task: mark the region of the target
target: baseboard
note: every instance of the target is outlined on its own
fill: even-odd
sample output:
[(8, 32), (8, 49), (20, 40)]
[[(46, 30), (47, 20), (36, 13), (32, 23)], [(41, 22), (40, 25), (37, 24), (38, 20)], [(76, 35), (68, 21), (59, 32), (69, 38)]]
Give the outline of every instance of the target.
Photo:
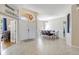
[(79, 46), (72, 45), (71, 47), (75, 48), (79, 48)]

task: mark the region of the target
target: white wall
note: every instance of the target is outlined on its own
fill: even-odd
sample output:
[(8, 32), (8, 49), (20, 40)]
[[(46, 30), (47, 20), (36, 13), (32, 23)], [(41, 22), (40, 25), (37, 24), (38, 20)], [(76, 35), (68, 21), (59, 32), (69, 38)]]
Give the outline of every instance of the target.
[(71, 47), (69, 46), (71, 46), (72, 34), (72, 24), (71, 13), (70, 14), (70, 30), (69, 28), (70, 32), (71, 33), (67, 33), (67, 17), (66, 20), (66, 42), (67, 46)]
[(70, 33), (67, 33), (67, 14), (66, 17), (66, 21), (65, 19), (66, 23), (66, 42), (67, 46), (71, 47), (72, 34), (72, 16), (71, 9), (72, 11), (71, 7), (72, 9), (72, 4), (68, 9), (68, 13), (70, 13)]
[(76, 8), (79, 8), (79, 6), (77, 5), (73, 5), (72, 8), (72, 42), (71, 40), (72, 44), (73, 47), (78, 47), (79, 49), (79, 9)]

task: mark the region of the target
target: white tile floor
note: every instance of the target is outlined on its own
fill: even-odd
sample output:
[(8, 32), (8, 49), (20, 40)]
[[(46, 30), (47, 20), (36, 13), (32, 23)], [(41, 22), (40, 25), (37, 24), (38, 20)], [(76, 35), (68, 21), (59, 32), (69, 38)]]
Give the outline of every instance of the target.
[(19, 42), (19, 43), (12, 46), (3, 51), (2, 50), (2, 55), (70, 55), (75, 54), (73, 55), (78, 54), (79, 54), (79, 49), (77, 48), (71, 48), (67, 47), (64, 39), (52, 40), (43, 39), (39, 39), (37, 40), (23, 41)]

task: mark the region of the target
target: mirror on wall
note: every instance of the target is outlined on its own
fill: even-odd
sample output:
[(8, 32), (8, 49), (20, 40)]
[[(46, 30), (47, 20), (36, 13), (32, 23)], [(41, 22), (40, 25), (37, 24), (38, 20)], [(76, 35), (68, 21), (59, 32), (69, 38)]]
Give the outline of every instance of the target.
[(67, 33), (70, 33), (70, 12), (67, 16)]

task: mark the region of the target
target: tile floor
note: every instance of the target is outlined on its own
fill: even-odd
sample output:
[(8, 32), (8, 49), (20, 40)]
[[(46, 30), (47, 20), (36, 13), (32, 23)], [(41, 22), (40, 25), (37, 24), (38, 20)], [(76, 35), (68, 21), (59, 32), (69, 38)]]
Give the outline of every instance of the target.
[(39, 38), (38, 40), (34, 40), (22, 41), (6, 49), (1, 52), (2, 55), (78, 55), (79, 53), (79, 49), (77, 48), (71, 48), (67, 46), (66, 45), (65, 40), (63, 39), (49, 40), (45, 39), (41, 39)]

